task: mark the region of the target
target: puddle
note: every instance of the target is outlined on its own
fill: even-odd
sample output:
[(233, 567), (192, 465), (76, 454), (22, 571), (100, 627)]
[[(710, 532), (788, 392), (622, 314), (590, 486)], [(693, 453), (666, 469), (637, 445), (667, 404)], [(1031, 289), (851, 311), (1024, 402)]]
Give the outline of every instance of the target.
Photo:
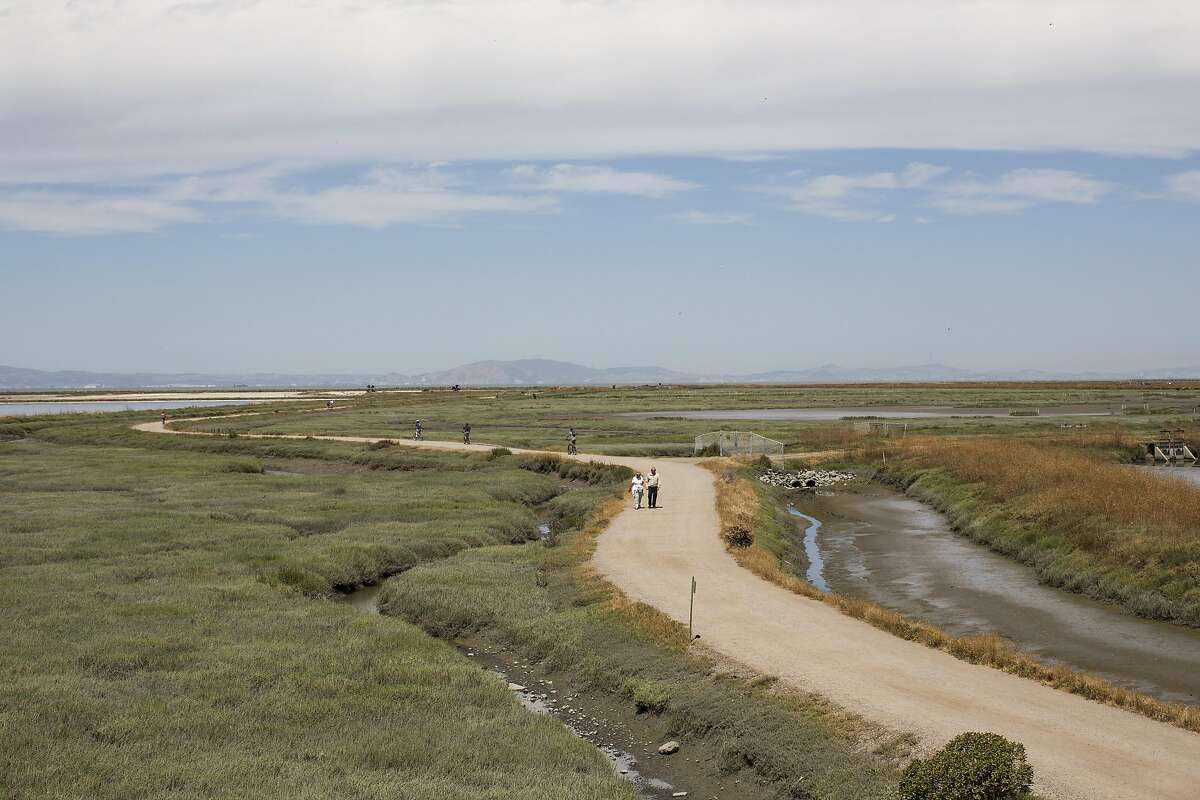
[(348, 604), (359, 611), (370, 614), (379, 614), (378, 600), (383, 588), (383, 582), (365, 585), (342, 595), (339, 600)]
[(794, 498), (798, 513), (822, 520), (819, 543), (811, 529), (805, 535), (805, 551), (809, 553), (808, 539), (819, 545), (820, 575), (829, 590), (875, 602), (958, 635), (996, 633), (1046, 662), (1063, 663), (1163, 700), (1200, 704), (1200, 630), (1136, 617), (1113, 605), (1040, 584), (1033, 570), (955, 533), (944, 516), (918, 502), (883, 486), (867, 485), (860, 490)]
[(807, 581), (815, 587), (826, 592), (831, 591), (823, 576), (824, 562), (817, 539), (817, 535), (823, 524), (817, 519), (800, 512), (792, 505), (788, 505), (787, 512), (791, 515), (806, 520), (809, 524), (805, 529), (803, 542), (806, 555), (809, 563), (805, 575)]

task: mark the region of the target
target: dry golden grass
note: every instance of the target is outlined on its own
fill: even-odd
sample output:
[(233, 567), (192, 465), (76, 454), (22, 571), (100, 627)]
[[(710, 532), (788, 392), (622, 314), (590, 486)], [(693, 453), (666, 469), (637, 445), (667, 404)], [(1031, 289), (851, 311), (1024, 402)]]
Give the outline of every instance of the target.
[[(1189, 730), (1200, 733), (1200, 707), (1166, 703), (1112, 684), (1104, 679), (1059, 665), (1047, 665), (1022, 652), (1001, 637), (991, 634), (956, 637), (934, 626), (907, 618), (899, 613), (869, 601), (820, 591), (784, 568), (775, 556), (757, 542), (747, 548), (734, 548), (729, 550), (740, 565), (761, 577), (799, 595), (826, 603), (843, 613), (907, 640), (941, 650), (968, 662), (992, 667)], [(716, 503), (722, 526), (740, 525), (755, 530), (760, 504), (752, 483), (734, 473), (735, 462), (728, 460), (712, 460), (701, 463), (716, 475)]]
[(1200, 544), (1200, 489), (1120, 464), (1105, 463), (1066, 448), (1002, 440), (924, 440), (910, 451), (909, 459), (921, 466), (943, 468), (960, 481), (983, 484), (996, 501), (1005, 502), (1019, 498), (1028, 514), (1091, 521), (1077, 526), (1080, 546), (1090, 550), (1110, 551), (1118, 557), (1128, 557), (1142, 541), (1117, 528), (1138, 529), (1142, 536), (1158, 541), (1176, 541)]

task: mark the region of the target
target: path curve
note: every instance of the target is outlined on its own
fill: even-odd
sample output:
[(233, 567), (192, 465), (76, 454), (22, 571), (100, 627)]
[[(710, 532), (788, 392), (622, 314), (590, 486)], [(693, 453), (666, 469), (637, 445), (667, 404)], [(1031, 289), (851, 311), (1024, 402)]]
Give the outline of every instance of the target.
[[(687, 622), (689, 579), (697, 578), (695, 625), (707, 646), (760, 672), (775, 675), (786, 684), (820, 694), (847, 709), (894, 729), (914, 732), (926, 746), (937, 747), (963, 731), (993, 731), (1025, 744), (1040, 793), (1056, 800), (1197, 800), (1200, 796), (1200, 735), (1070, 694), (901, 639), (841, 613), (823, 603), (795, 595), (740, 568), (720, 543), (713, 474), (691, 461), (581, 454), (578, 458), (660, 471), (663, 483), (660, 509), (627, 510), (615, 517), (599, 540), (593, 562), (598, 571), (632, 599), (650, 604), (680, 622)], [(329, 435), (313, 439), (367, 443), (383, 441), (426, 449), (488, 451), (493, 445)], [(214, 435), (168, 428), (159, 421), (133, 426), (140, 431), (186, 435)], [(248, 438), (307, 438), (302, 435), (239, 435)], [(514, 453), (541, 453), (513, 448)]]

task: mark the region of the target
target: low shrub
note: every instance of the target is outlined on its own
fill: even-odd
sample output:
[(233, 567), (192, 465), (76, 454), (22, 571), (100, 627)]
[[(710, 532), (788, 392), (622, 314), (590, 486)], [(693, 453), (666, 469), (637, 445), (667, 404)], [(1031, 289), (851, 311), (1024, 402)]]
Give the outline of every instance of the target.
[(366, 449), (371, 450), (378, 450), (390, 448), (396, 446), (391, 440), (379, 440), (368, 445)]
[(666, 709), (670, 700), (670, 691), (662, 685), (654, 682), (633, 678), (627, 678), (623, 686), (625, 693), (633, 699), (636, 708), (639, 713), (660, 713)]
[(754, 535), (752, 531), (745, 527), (738, 525), (726, 527), (721, 535), (728, 547), (735, 548), (743, 548), (750, 547), (754, 542)]
[(701, 457), (718, 457), (721, 455), (720, 446), (715, 443), (706, 446), (695, 452), (695, 455)]
[(490, 461), (501, 457), (512, 456), (512, 451), (505, 447), (494, 447), (489, 453), (486, 459)]
[(243, 458), (234, 460), (225, 463), (222, 469), (226, 472), (250, 474), (262, 474), (264, 471), (264, 467), (261, 461), (255, 458)]
[(926, 760), (916, 759), (902, 772), (898, 795), (901, 800), (1021, 800), (1030, 796), (1033, 769), (1027, 764), (1024, 746), (993, 733), (969, 732), (955, 737), (943, 749)]

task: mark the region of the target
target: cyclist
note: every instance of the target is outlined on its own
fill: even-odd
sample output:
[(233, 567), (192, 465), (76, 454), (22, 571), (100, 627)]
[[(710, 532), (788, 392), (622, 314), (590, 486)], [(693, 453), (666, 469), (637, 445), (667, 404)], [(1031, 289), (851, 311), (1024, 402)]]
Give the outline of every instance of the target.
[(462, 429), (463, 435), (463, 443), (469, 446), (470, 442), (471, 426), (469, 422), (464, 424)]
[(415, 422), (414, 433), (414, 440), (421, 441), (423, 438), (422, 421), (418, 418)]

